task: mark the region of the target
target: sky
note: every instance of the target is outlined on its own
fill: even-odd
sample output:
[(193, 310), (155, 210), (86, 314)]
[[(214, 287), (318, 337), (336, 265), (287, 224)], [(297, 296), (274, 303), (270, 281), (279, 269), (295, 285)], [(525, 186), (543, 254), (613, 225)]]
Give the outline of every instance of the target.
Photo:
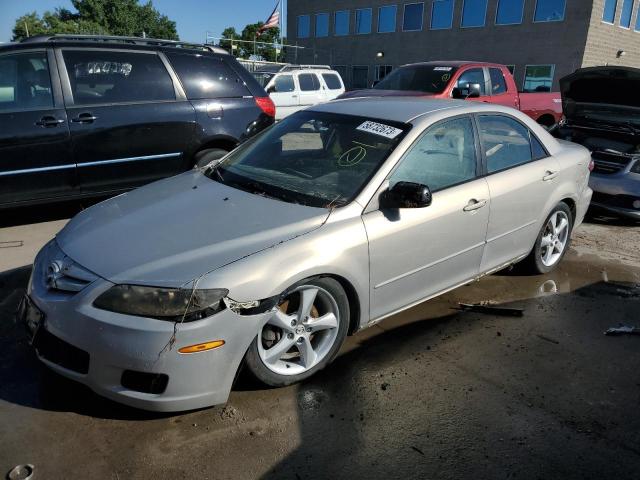
[[(266, 20), (274, 9), (277, 0), (152, 0), (155, 8), (176, 22), (180, 40), (196, 42), (204, 42), (207, 30), (218, 38), (225, 27), (234, 26), (239, 32), (247, 24)], [(72, 10), (71, 0), (0, 0), (0, 42), (7, 42), (11, 40), (13, 26), (16, 18), (26, 13), (35, 11), (41, 14), (47, 10), (53, 10), (57, 7), (63, 7)]]

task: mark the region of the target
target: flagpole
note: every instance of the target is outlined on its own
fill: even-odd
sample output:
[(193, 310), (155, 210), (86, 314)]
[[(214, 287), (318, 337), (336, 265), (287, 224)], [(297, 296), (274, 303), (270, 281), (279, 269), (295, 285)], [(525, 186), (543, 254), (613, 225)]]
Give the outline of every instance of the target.
[[(283, 11), (284, 13), (284, 0), (280, 0), (280, 20), (279, 18), (280, 26), (279, 32), (280, 34), (280, 50), (283, 55), (283, 59), (284, 57), (283, 33), (284, 17)], [(278, 60), (276, 57), (276, 61)]]

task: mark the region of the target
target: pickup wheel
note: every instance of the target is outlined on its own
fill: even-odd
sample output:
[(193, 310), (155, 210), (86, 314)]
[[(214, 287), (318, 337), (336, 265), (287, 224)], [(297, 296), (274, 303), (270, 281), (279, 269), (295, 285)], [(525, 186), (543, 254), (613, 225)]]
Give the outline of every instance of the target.
[(202, 150), (196, 153), (194, 157), (194, 168), (200, 168), (205, 166), (213, 161), (221, 158), (229, 152), (225, 149), (217, 148), (211, 148)]
[(543, 274), (548, 273), (555, 269), (565, 254), (569, 247), (573, 223), (572, 212), (565, 202), (561, 202), (554, 208), (545, 221), (534, 246), (528, 257), (523, 260), (521, 265), (527, 272), (535, 274)]

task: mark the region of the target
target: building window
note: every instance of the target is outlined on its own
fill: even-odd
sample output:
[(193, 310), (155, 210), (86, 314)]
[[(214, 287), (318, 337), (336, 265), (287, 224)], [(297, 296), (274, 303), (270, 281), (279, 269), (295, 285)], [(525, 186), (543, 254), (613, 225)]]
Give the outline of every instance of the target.
[(529, 65), (525, 67), (525, 76), (524, 80), (523, 91), (528, 92), (550, 92), (552, 87), (554, 74), (554, 65)]
[(390, 65), (378, 65), (376, 66), (375, 67), (375, 72), (374, 79), (377, 83), (381, 80), (392, 71), (392, 66)]
[(378, 11), (378, 33), (384, 33), (395, 32), (396, 26), (397, 5), (381, 6)]
[(432, 6), (431, 29), (447, 29), (452, 28), (454, 0), (434, 0)]
[(355, 34), (367, 34), (371, 33), (372, 9), (367, 7), (366, 9), (357, 9), (355, 17)]
[(423, 25), (424, 3), (414, 3), (410, 4), (404, 4), (403, 21), (403, 31), (418, 31), (422, 30)]
[(352, 66), (352, 89), (364, 89), (368, 88), (368, 66)]
[(637, 15), (635, 27), (635, 31), (640, 32), (640, 6)]
[(482, 27), (485, 25), (487, 5), (487, 0), (463, 0), (461, 27), (465, 28), (474, 27)]
[(631, 19), (633, 11), (634, 0), (624, 0), (623, 2), (620, 21), (620, 26), (626, 29), (629, 29), (631, 24)]
[(602, 19), (604, 22), (612, 24), (614, 23), (617, 6), (617, 0), (605, 0)]
[(496, 19), (495, 23), (498, 25), (506, 25), (521, 24), (523, 20), (524, 0), (499, 0), (496, 15)]
[(564, 20), (564, 16), (566, 3), (566, 0), (537, 0), (534, 17), (534, 22), (547, 22), (560, 21)]
[(327, 37), (329, 29), (329, 13), (321, 13), (316, 15), (315, 34), (316, 37)]
[(343, 11), (335, 11), (335, 21), (334, 30), (336, 36), (348, 35), (350, 31), (350, 13), (347, 9)]
[(310, 35), (310, 15), (298, 15), (297, 36), (299, 38), (308, 38)]

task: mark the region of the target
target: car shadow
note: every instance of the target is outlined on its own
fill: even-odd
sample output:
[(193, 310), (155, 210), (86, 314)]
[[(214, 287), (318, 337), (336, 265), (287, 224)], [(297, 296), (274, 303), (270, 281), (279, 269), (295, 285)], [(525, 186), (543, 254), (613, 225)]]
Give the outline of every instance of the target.
[(3, 210), (0, 219), (0, 228), (4, 228), (46, 222), (71, 218), (81, 211), (103, 200), (103, 198), (92, 198), (90, 199), (68, 201), (38, 205), (19, 207)]
[(640, 226), (640, 220), (635, 220), (631, 218), (613, 214), (597, 207), (591, 206), (587, 212), (584, 222), (592, 224), (611, 226), (632, 227), (636, 227)]

